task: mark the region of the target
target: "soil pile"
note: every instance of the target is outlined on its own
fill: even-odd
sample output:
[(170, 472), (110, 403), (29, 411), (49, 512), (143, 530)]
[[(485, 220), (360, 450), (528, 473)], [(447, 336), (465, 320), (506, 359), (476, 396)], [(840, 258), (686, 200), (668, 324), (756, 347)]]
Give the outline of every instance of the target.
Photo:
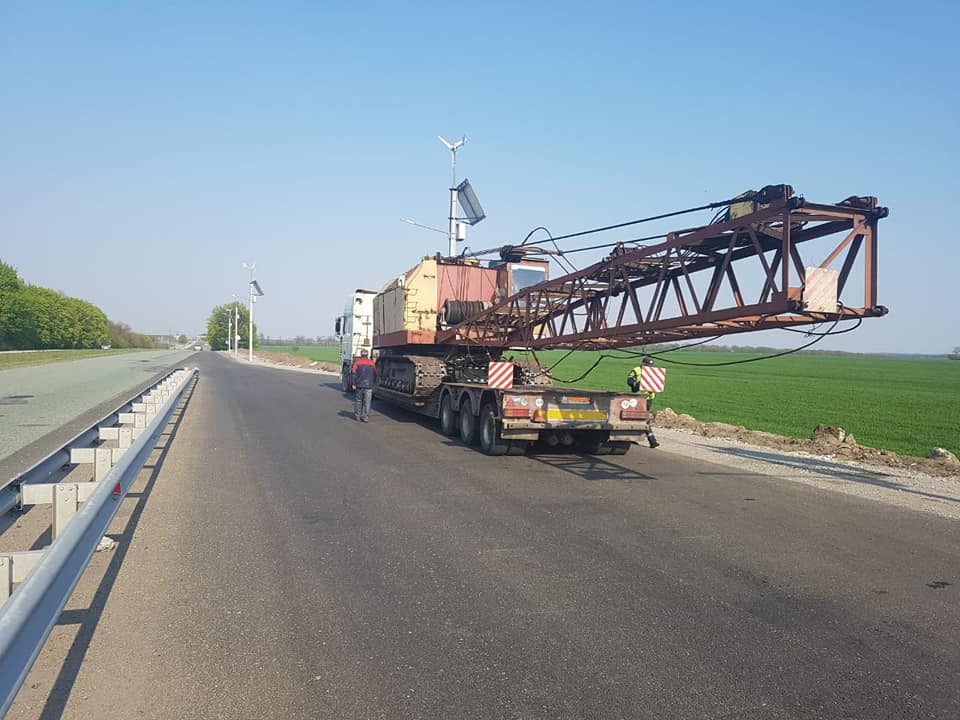
[(256, 359), (265, 363), (285, 367), (291, 367), (321, 371), (329, 373), (339, 373), (340, 369), (338, 365), (333, 363), (312, 360), (306, 357), (284, 353), (257, 351), (254, 354)]
[(744, 427), (717, 422), (701, 422), (688, 414), (677, 414), (670, 407), (654, 413), (654, 424), (658, 427), (685, 430), (710, 438), (723, 438), (784, 451), (801, 452), (887, 468), (900, 468), (914, 470), (937, 476), (955, 476), (960, 478), (960, 461), (950, 452), (942, 448), (933, 448), (927, 458), (921, 458), (901, 455), (885, 449), (876, 449), (860, 445), (852, 434), (847, 433), (843, 428), (824, 425), (817, 425), (809, 439), (785, 437), (766, 432), (749, 430)]

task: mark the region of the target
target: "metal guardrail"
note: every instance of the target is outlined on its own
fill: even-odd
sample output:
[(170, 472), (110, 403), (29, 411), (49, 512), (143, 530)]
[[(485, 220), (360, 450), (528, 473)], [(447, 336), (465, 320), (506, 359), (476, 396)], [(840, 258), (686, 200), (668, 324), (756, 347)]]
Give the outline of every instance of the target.
[[(95, 463), (97, 480), (86, 483), (61, 483), (47, 486), (54, 505), (54, 541), (45, 550), (0, 555), (0, 593), (19, 579), (16, 561), (33, 566), (22, 582), (0, 607), (0, 718), (7, 712), (98, 545), (108, 528), (130, 486), (147, 460), (185, 391), (199, 372), (195, 369), (176, 371), (163, 380), (138, 403), (128, 403), (133, 413), (118, 411), (105, 419), (116, 417), (121, 427), (104, 429), (99, 423), (12, 481), (2, 491), (0, 510), (10, 510), (10, 494), (14, 496), (13, 507), (44, 491), (36, 482), (46, 478), (69, 461)], [(116, 439), (120, 448), (81, 449), (99, 437)], [(67, 518), (58, 525), (58, 508), (62, 505)]]
[(7, 480), (0, 480), (0, 516), (19, 506), (20, 502), (20, 487), (24, 485), (45, 482), (65, 465), (70, 463), (72, 449), (87, 448), (100, 439), (98, 428), (117, 425), (120, 421), (120, 415), (132, 411), (134, 403), (152, 389), (157, 387), (173, 374), (169, 373), (151, 385), (144, 387), (123, 404), (68, 441), (59, 449), (53, 452), (27, 470)]

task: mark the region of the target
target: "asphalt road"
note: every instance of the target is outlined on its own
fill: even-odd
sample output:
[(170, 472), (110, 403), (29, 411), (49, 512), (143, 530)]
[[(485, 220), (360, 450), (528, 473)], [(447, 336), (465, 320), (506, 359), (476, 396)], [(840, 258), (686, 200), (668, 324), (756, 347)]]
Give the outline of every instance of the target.
[[(78, 417), (123, 393), (131, 394), (154, 376), (191, 355), (193, 351), (178, 351), (163, 350), (112, 354), (92, 358), (5, 369), (0, 369), (0, 461), (37, 440), (59, 430)], [(114, 407), (106, 408), (98, 417), (92, 417), (86, 425), (95, 422)], [(64, 443), (83, 428), (67, 427), (76, 431), (61, 439)], [(8, 479), (0, 475), (0, 481)]]
[(488, 458), (451, 442), (409, 414), (375, 411), (368, 425), (355, 423), (334, 378), (247, 366), (204, 353), (197, 357), (202, 377), (169, 444), (126, 509), (118, 554), (94, 560), (99, 588), (81, 588), (9, 717), (371, 718), (958, 718), (960, 713), (960, 535), (953, 521), (681, 457), (663, 448), (612, 459), (559, 456)]

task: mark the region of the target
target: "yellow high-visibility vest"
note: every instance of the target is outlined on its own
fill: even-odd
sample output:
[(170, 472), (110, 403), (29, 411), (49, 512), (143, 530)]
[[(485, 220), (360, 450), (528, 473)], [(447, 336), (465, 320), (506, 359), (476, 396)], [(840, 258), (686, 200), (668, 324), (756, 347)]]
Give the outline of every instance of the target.
[[(634, 376), (639, 384), (642, 375), (643, 369), (643, 365), (634, 368), (629, 372)], [(656, 397), (656, 393), (649, 391), (645, 390), (641, 390), (641, 392), (644, 392), (649, 400), (651, 401)]]

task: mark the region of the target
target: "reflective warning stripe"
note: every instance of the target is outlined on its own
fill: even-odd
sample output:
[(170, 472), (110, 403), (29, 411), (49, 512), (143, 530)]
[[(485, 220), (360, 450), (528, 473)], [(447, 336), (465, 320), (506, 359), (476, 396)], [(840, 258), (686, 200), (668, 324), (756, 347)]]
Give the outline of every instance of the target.
[(639, 381), (639, 387), (643, 390), (656, 393), (663, 392), (665, 384), (665, 369), (652, 366), (644, 366)]
[(488, 369), (487, 383), (491, 388), (502, 389), (508, 389), (513, 388), (514, 363), (510, 362), (489, 362)]
[(545, 414), (547, 420), (580, 420), (603, 421), (607, 421), (607, 415), (604, 411), (592, 410), (570, 410), (548, 409)]

